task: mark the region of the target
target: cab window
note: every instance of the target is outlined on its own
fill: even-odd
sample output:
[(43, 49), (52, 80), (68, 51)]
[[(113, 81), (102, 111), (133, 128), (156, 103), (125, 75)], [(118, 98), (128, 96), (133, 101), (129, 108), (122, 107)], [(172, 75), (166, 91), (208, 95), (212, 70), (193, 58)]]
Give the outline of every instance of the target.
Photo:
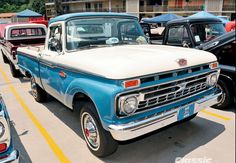
[(52, 51), (54, 51), (61, 52), (62, 50), (62, 29), (61, 25), (58, 25), (50, 27), (49, 41), (48, 45), (48, 49)]
[(179, 25), (181, 26), (174, 26), (170, 27), (169, 31), (168, 29), (168, 33), (167, 44), (170, 45), (179, 46), (183, 46), (184, 43), (188, 43), (186, 44), (191, 45), (190, 37), (189, 37), (186, 27), (183, 25)]

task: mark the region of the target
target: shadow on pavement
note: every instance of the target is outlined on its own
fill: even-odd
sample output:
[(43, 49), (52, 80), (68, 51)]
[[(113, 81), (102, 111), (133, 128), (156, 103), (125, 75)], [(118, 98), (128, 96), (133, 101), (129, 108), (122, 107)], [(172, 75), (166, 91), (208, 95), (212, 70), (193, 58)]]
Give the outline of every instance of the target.
[[(80, 124), (79, 115), (78, 113), (73, 111), (65, 106), (57, 100), (56, 99), (49, 95), (48, 94), (48, 98), (47, 102), (41, 104), (43, 105), (57, 117), (64, 123), (69, 127), (79, 136), (83, 139), (83, 136), (79, 128)], [(32, 94), (30, 90), (29, 92), (31, 94)]]
[[(112, 155), (101, 159), (102, 161), (107, 162), (127, 162), (131, 163), (144, 162), (149, 162), (168, 163), (175, 162), (176, 157), (183, 157), (192, 151), (203, 145), (208, 143), (222, 133), (225, 129), (224, 125), (207, 119), (202, 118), (197, 116), (196, 118), (189, 122), (185, 122), (174, 124), (157, 131), (148, 134), (136, 139), (129, 141), (124, 142), (120, 142), (120, 145), (117, 151)], [(48, 102), (42, 104), (45, 106), (56, 116), (82, 138), (83, 138), (79, 128), (79, 116), (56, 100), (55, 101), (51, 96)]]
[(29, 156), (22, 143), (19, 137), (19, 135), (18, 135), (14, 126), (14, 123), (12, 122), (10, 123), (11, 129), (12, 139), (14, 148), (19, 151), (20, 155), (20, 159), (19, 162), (22, 163), (32, 163), (32, 162)]
[[(118, 151), (112, 155), (106, 158), (102, 159), (105, 162), (123, 162), (129, 158), (129, 163), (136, 162), (144, 162), (148, 161), (149, 162), (168, 163), (175, 162), (176, 157), (183, 157), (200, 146), (206, 144), (222, 133), (225, 129), (224, 125), (205, 119), (200, 117), (196, 117), (196, 118), (189, 122), (181, 123), (183, 124), (172, 125), (158, 131), (156, 131), (150, 134), (146, 135), (140, 139), (140, 138), (135, 141), (130, 141), (130, 143), (119, 146)], [(130, 157), (134, 155), (136, 157)]]

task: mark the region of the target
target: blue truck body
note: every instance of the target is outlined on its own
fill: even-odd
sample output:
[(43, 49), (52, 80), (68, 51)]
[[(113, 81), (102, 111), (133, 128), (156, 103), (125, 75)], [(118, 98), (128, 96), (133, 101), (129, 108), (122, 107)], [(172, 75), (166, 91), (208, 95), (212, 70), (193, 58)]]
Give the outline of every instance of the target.
[[(189, 67), (185, 65), (188, 61), (182, 58), (174, 61), (179, 64), (178, 69), (173, 69), (169, 71), (159, 72), (132, 77), (122, 78), (110, 78), (78, 68), (75, 65), (65, 64), (61, 62), (57, 62), (52, 59), (48, 60), (46, 59), (50, 50), (46, 50), (43, 55), (41, 52), (36, 53), (32, 51), (33, 55), (29, 54), (29, 50), (20, 48), (17, 52), (18, 65), (23, 74), (31, 78), (31, 87), (37, 86), (40, 91), (46, 92), (54, 97), (66, 106), (72, 110), (77, 109), (75, 103), (77, 100), (78, 95), (82, 95), (93, 105), (95, 110), (89, 105), (81, 106), (81, 127), (86, 141), (89, 148), (95, 155), (103, 157), (115, 151), (117, 144), (114, 140), (123, 141), (131, 139), (145, 134), (163, 127), (175, 122), (193, 118), (201, 110), (217, 103), (218, 98), (221, 94), (215, 86), (220, 71), (215, 57), (210, 54), (202, 54), (210, 59), (195, 65)], [(61, 25), (59, 29), (70, 31), (67, 38), (72, 37), (71, 33), (75, 26), (66, 28), (68, 21), (93, 18), (94, 22), (96, 18), (115, 18), (124, 19), (127, 23), (134, 22), (137, 24), (137, 18), (126, 14), (106, 13), (80, 13), (76, 14), (69, 14), (60, 16), (55, 18), (50, 21), (49, 30), (53, 30), (53, 27), (58, 28), (58, 24)], [(118, 38), (111, 37), (110, 39), (106, 40), (108, 48), (111, 47), (111, 39), (115, 45), (124, 36), (117, 36)], [(68, 52), (68, 56), (77, 56), (64, 49), (63, 53), (51, 52), (57, 56), (61, 56), (66, 57)], [(76, 29), (79, 30), (82, 36), (88, 28), (88, 23), (83, 26)], [(49, 37), (52, 34), (48, 34), (45, 46), (45, 49), (51, 45)], [(89, 37), (100, 36), (93, 40), (101, 40), (101, 33), (91, 34)], [(143, 32), (135, 41), (144, 41)], [(133, 87), (126, 87), (127, 83), (136, 85)], [(108, 23), (105, 23), (104, 29), (109, 27)], [(141, 29), (139, 25), (137, 27), (138, 34)], [(141, 48), (154, 48), (150, 46), (144, 46)], [(166, 67), (171, 67), (167, 60)], [(130, 38), (122, 41), (129, 41), (133, 39)], [(112, 71), (112, 66), (106, 68)], [(96, 23), (96, 28), (101, 30)], [(91, 62), (96, 63), (91, 57)], [(128, 113), (131, 108), (133, 112)], [(101, 128), (98, 126), (101, 122)], [(133, 32), (132, 30), (127, 37)], [(122, 75), (122, 72), (117, 73)], [(149, 69), (147, 65), (145, 68)], [(54, 37), (51, 38), (55, 41)]]

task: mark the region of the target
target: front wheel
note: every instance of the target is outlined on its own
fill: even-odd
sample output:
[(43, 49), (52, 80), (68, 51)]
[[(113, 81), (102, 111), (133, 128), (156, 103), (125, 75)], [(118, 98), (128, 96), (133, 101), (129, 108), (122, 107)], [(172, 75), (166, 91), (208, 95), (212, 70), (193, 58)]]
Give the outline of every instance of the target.
[(37, 102), (42, 102), (46, 101), (47, 97), (47, 95), (46, 91), (41, 88), (35, 81), (34, 77), (31, 77), (31, 92), (34, 98)]
[(220, 102), (212, 107), (219, 109), (224, 110), (230, 105), (233, 100), (233, 97), (229, 87), (226, 83), (227, 82), (225, 82), (221, 80), (219, 80), (216, 86), (216, 87), (222, 91), (222, 95), (218, 97), (220, 98), (217, 100)]
[(95, 155), (99, 157), (104, 157), (109, 155), (113, 153), (117, 150), (118, 146), (118, 143), (116, 142), (108, 131), (104, 130), (100, 122), (98, 115), (94, 106), (92, 103), (85, 103), (82, 108), (80, 113), (81, 129), (85, 140), (90, 151)]

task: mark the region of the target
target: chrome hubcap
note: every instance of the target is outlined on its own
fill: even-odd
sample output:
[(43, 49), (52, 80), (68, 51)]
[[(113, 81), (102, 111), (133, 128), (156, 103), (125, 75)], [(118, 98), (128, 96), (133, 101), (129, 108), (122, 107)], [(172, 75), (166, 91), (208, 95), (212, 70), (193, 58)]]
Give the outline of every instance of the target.
[(226, 95), (226, 94), (223, 89), (218, 83), (216, 86), (216, 87), (220, 89), (222, 92), (221, 96), (219, 96), (218, 100), (219, 104), (221, 104), (225, 101)]
[(33, 97), (36, 98), (37, 97), (36, 84), (33, 78), (31, 81), (31, 88)]
[(91, 149), (96, 150), (99, 148), (100, 144), (100, 140), (99, 133), (97, 127), (97, 126), (94, 120), (90, 114), (85, 112), (84, 114), (83, 112), (82, 119), (82, 128), (85, 139)]

